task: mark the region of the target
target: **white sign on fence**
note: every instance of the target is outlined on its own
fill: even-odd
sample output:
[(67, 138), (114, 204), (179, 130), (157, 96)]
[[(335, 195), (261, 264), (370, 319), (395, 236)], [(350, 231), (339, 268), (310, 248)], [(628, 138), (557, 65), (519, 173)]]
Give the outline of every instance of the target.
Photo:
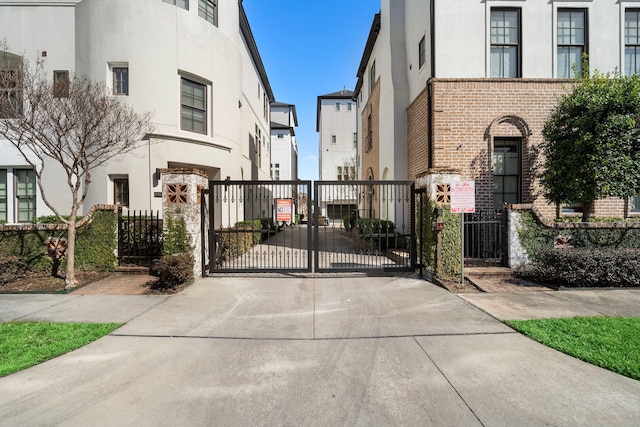
[(457, 181), (451, 183), (451, 213), (475, 213), (475, 183), (472, 179), (471, 181)]

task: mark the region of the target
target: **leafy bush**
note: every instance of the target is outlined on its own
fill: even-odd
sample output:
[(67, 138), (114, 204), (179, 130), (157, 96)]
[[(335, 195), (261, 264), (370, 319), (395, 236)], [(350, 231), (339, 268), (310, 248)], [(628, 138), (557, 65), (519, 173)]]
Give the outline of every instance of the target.
[(578, 248), (574, 249), (548, 249), (539, 251), (533, 274), (536, 280), (547, 282), (568, 287), (635, 287), (640, 286), (640, 250), (630, 249), (593, 249)]
[(360, 234), (385, 233), (393, 233), (395, 230), (395, 225), (393, 222), (389, 221), (371, 218), (358, 218), (356, 221), (356, 226)]
[(6, 256), (0, 255), (0, 284), (8, 283), (18, 278), (19, 274), (25, 270), (24, 265), (18, 256)]
[(191, 253), (192, 249), (190, 242), (189, 236), (186, 229), (186, 224), (184, 218), (179, 217), (177, 221), (170, 215), (166, 215), (165, 226), (163, 234), (163, 247), (162, 254), (166, 256), (183, 253)]
[(76, 267), (87, 270), (110, 271), (114, 271), (117, 264), (117, 258), (116, 254), (117, 244), (117, 213), (114, 211), (95, 211), (90, 222), (77, 230), (77, 235), (75, 255)]
[(151, 270), (152, 275), (159, 277), (159, 280), (151, 285), (151, 289), (174, 289), (179, 286), (186, 283), (194, 278), (193, 272), (194, 262), (193, 254), (179, 254), (164, 256), (159, 259), (154, 261)]
[(8, 230), (0, 232), (0, 257), (17, 256), (26, 270), (42, 272), (47, 271), (51, 271), (52, 265), (52, 261), (47, 255), (47, 250), (45, 244), (46, 240), (49, 236), (62, 237), (66, 236), (66, 231), (35, 231)]

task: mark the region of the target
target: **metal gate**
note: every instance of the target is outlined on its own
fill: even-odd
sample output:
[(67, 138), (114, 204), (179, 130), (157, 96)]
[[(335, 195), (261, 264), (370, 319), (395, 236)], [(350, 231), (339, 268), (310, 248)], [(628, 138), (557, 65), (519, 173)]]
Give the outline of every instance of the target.
[(501, 265), (505, 264), (507, 254), (506, 245), (507, 241), (506, 234), (506, 222), (503, 210), (486, 210), (484, 211), (477, 211), (471, 214), (465, 214), (464, 230), (465, 234), (464, 243), (464, 252), (465, 264), (472, 266), (482, 266)]
[(210, 181), (208, 197), (202, 199), (203, 271), (211, 273), (248, 272), (313, 272), (414, 270), (416, 265), (415, 240), (415, 199), (412, 181), (346, 181), (316, 182), (311, 194), (311, 181), (228, 181)]
[(415, 200), (414, 183), (410, 181), (321, 181), (314, 184), (314, 263), (316, 272), (357, 271), (414, 271), (416, 263), (415, 242)]

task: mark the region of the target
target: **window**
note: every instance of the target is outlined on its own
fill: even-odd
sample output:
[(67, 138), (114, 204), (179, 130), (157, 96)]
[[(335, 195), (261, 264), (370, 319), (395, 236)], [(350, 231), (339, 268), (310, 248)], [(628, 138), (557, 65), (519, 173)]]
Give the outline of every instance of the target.
[(421, 68), (425, 65), (426, 61), (426, 54), (425, 37), (423, 36), (419, 43), (418, 50), (418, 58), (419, 68)]
[(359, 133), (355, 132), (353, 134), (353, 148), (357, 149), (358, 145), (358, 134)]
[(370, 113), (367, 118), (367, 127), (365, 139), (365, 151), (367, 152), (371, 150), (372, 148), (373, 143), (372, 136), (372, 117)]
[[(587, 42), (586, 37), (586, 10), (582, 9), (558, 9), (558, 23), (557, 48), (558, 78), (571, 78), (581, 74), (582, 68), (582, 56), (586, 51)], [(575, 66), (575, 75), (573, 69)]]
[(127, 207), (129, 207), (129, 183), (128, 178), (113, 178), (114, 190), (114, 203)]
[(69, 97), (69, 87), (70, 83), (69, 78), (69, 70), (54, 70), (53, 85), (53, 93), (55, 98), (65, 98)]
[(343, 179), (343, 168), (340, 166), (338, 166), (337, 169), (337, 179), (338, 181), (342, 181)]
[(504, 78), (511, 78), (520, 77), (520, 68), (519, 64), (520, 50), (520, 9), (514, 9), (492, 8), (491, 12), (490, 25), (491, 52), (490, 57), (491, 77)]
[(189, 10), (189, 5), (188, 0), (163, 0), (164, 2), (175, 5), (181, 8)]
[(331, 142), (332, 144), (336, 144), (337, 143), (337, 139), (336, 135), (332, 135), (331, 138)]
[(181, 129), (205, 134), (207, 132), (206, 121), (206, 102), (206, 86), (188, 79), (182, 77), (181, 82)]
[(494, 142), (493, 163), (494, 185), (494, 209), (501, 209), (505, 203), (508, 204), (520, 203), (521, 199), (520, 192), (520, 150), (521, 140), (518, 138), (495, 138)]
[(198, 11), (199, 16), (216, 26), (218, 25), (217, 12), (217, 0), (199, 0)]
[(347, 104), (347, 111), (352, 111), (352, 104), (353, 103), (349, 102)]
[(18, 117), (22, 111), (22, 96), (21, 85), (19, 84), (20, 74), (20, 70), (22, 66), (22, 58), (16, 55), (6, 52), (0, 52), (0, 118), (9, 118)]
[(373, 62), (370, 69), (370, 92), (371, 90), (372, 92), (376, 82), (376, 64), (374, 60)]
[(36, 176), (34, 170), (24, 169), (19, 170), (14, 170), (16, 185), (15, 191), (17, 202), (17, 222), (31, 222), (36, 216)]
[(629, 76), (640, 72), (640, 9), (627, 9), (625, 12), (625, 61), (624, 65), (625, 69), (625, 75)]
[(272, 165), (272, 167), (271, 176), (273, 180), (278, 181), (280, 180), (280, 172), (279, 167), (280, 169), (280, 164), (278, 163), (274, 164), (276, 165)]
[(278, 139), (284, 139), (284, 136), (286, 136), (282, 133), (278, 133), (277, 136)]
[(129, 82), (128, 67), (112, 67), (113, 81), (113, 95), (129, 95)]
[(0, 169), (0, 223), (7, 222), (8, 220), (8, 210), (7, 195), (8, 197), (7, 190), (7, 169)]
[(583, 211), (583, 206), (582, 202), (570, 202), (561, 206), (561, 212), (564, 214), (582, 213)]
[(340, 111), (340, 103), (336, 103), (335, 106), (335, 111)]
[[(629, 198), (629, 208), (630, 212), (635, 213), (640, 213), (640, 193), (636, 195)], [(1, 194), (0, 196), (0, 204), (1, 202)]]

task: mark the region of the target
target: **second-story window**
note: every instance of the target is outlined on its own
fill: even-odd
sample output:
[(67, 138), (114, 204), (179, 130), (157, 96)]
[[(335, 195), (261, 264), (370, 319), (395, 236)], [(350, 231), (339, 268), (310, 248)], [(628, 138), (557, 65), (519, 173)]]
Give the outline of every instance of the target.
[(189, 4), (188, 0), (163, 0), (164, 2), (175, 5), (181, 8), (186, 9), (188, 10), (189, 6)]
[(195, 82), (185, 78), (181, 78), (181, 129), (201, 133), (207, 133), (206, 119), (207, 113), (206, 107), (207, 103), (206, 94), (206, 85)]
[(69, 77), (69, 70), (54, 70), (53, 88), (54, 98), (65, 98), (69, 97), (69, 88), (70, 84)]
[(640, 72), (640, 9), (627, 9), (625, 12), (625, 64), (624, 62), (625, 75), (629, 76)]
[(335, 111), (340, 111), (340, 103), (336, 103), (335, 106)]
[(490, 73), (491, 77), (504, 78), (509, 78), (520, 77), (520, 9), (493, 8), (491, 11), (490, 33), (491, 44), (490, 65)]
[(128, 67), (119, 67), (112, 67), (113, 81), (113, 95), (129, 95), (129, 80)]
[(198, 11), (199, 16), (216, 26), (218, 25), (217, 6), (217, 0), (199, 0)]
[(425, 65), (426, 61), (426, 54), (425, 37), (423, 36), (419, 43), (418, 50), (419, 68), (421, 68)]
[(376, 82), (376, 64), (374, 60), (373, 62), (370, 69), (370, 92), (372, 92)]
[(557, 50), (558, 78), (571, 78), (578, 77), (582, 71), (582, 55), (586, 53), (587, 41), (587, 36), (586, 17), (587, 13), (585, 9), (558, 9)]

